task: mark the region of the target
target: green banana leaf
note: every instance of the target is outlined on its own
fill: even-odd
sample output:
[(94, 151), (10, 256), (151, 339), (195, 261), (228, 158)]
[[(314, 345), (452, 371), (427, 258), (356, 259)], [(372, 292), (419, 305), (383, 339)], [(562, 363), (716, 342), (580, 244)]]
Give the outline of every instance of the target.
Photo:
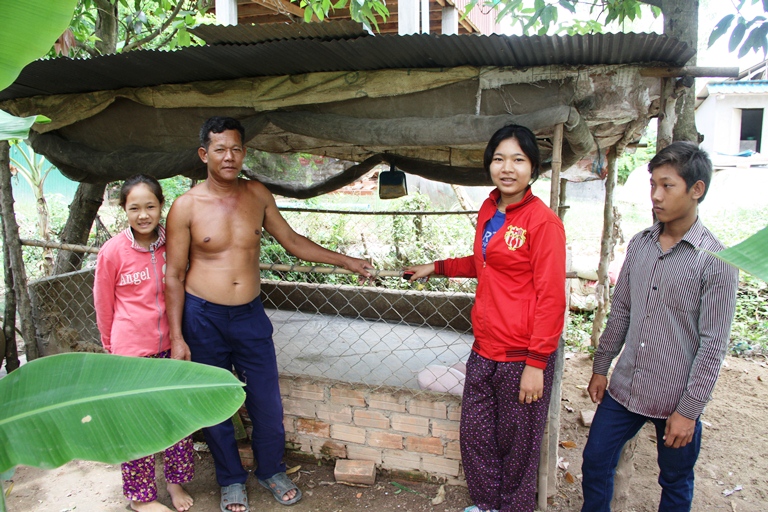
[(713, 254), (722, 260), (764, 281), (768, 282), (768, 225), (766, 227), (736, 245)]
[(0, 141), (4, 140), (19, 139), (26, 139), (29, 135), (29, 130), (34, 123), (49, 123), (51, 120), (45, 116), (40, 115), (36, 116), (31, 116), (22, 118), (11, 115), (0, 109)]
[(15, 81), (22, 69), (31, 62), (45, 55), (51, 48), (56, 40), (69, 26), (78, 0), (0, 0), (0, 11), (2, 19), (2, 30), (0, 30), (0, 90), (5, 89)]
[(38, 359), (27, 364), (0, 380), (0, 473), (21, 464), (43, 468), (54, 468), (74, 459), (99, 461), (112, 464), (135, 459), (160, 451), (202, 427), (210, 426), (230, 418), (244, 401), (243, 384), (229, 372), (218, 368), (184, 361), (127, 357), (90, 353), (68, 353)]

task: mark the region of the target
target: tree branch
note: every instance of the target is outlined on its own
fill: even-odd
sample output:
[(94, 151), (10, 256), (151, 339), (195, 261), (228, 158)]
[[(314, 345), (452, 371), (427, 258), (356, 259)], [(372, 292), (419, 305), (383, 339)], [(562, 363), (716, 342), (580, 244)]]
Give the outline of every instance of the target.
[(663, 9), (663, 0), (640, 0), (641, 2), (658, 8)]
[(82, 41), (76, 40), (75, 47), (86, 52), (92, 57), (97, 57), (101, 55), (96, 49), (89, 46)]
[(125, 52), (138, 48), (144, 44), (153, 40), (167, 28), (168, 28), (180, 11), (184, 3), (184, 0), (179, 0), (173, 10), (170, 16), (154, 31), (145, 37), (123, 47), (122, 51)]

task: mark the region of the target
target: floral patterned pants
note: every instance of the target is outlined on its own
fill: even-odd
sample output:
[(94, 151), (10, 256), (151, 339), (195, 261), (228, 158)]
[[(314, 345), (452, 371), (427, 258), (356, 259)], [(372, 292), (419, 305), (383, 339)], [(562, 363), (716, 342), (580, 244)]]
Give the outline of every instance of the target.
[[(149, 502), (157, 500), (157, 486), (155, 478), (155, 454), (146, 457), (121, 464), (121, 470), (123, 481), (123, 493), (129, 500), (141, 502)], [(164, 472), (167, 483), (180, 484), (191, 481), (194, 475), (194, 462), (193, 443), (191, 437), (186, 437), (163, 452)], [(148, 357), (152, 358), (168, 358), (171, 351), (165, 351)]]

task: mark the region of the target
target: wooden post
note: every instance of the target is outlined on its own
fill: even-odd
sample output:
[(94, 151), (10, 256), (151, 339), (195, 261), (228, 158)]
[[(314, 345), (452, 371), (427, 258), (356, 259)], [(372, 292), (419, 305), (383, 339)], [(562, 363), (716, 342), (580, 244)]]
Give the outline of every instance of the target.
[(557, 215), (558, 211), (559, 195), (560, 175), (562, 164), (563, 123), (555, 125), (552, 144), (552, 166), (551, 179), (550, 202), (550, 207)]
[[(550, 398), (548, 418), (543, 436), (538, 469), (537, 496), (538, 510), (545, 511), (547, 507), (547, 497), (555, 494), (556, 488), (557, 451), (559, 438), (559, 424), (561, 389), (564, 360), (564, 339), (561, 335), (555, 363), (553, 383)], [(550, 207), (556, 214), (559, 210), (560, 190), (560, 174), (562, 162), (563, 123), (554, 126), (550, 199)]]
[(615, 242), (613, 224), (613, 197), (617, 179), (616, 162), (617, 158), (615, 145), (608, 153), (607, 164), (608, 170), (605, 185), (605, 197), (602, 235), (601, 240), (601, 249), (598, 270), (598, 279), (595, 292), (597, 303), (592, 328), (591, 343), (593, 347), (597, 347), (602, 329), (602, 325), (607, 313), (610, 302), (610, 283), (608, 275), (608, 269), (613, 253)]
[(655, 150), (660, 151), (672, 143), (673, 139), (673, 133), (677, 118), (675, 107), (676, 107), (677, 97), (675, 94), (675, 78), (661, 78), (660, 108), (658, 116), (657, 146)]
[(557, 213), (562, 222), (569, 207), (566, 203), (566, 192), (568, 180), (564, 178), (560, 178), (560, 183), (559, 204)]
[(398, 35), (407, 35), (419, 33), (420, 9), (420, 4), (419, 0), (400, 0), (398, 3)]

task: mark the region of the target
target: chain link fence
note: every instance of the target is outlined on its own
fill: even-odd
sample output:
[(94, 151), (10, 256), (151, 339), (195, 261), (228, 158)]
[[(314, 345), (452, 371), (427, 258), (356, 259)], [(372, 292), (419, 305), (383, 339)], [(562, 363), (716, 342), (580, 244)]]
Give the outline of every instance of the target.
[[(262, 298), (275, 328), (274, 338), (280, 370), (283, 374), (325, 378), (374, 386), (423, 387), (460, 394), (463, 367), (472, 347), (470, 316), (476, 282), (472, 279), (432, 278), (424, 283), (409, 284), (401, 276), (402, 267), (470, 253), (474, 234), (470, 212), (399, 211), (395, 212), (343, 211), (282, 208), (283, 215), (296, 231), (325, 247), (349, 255), (369, 259), (377, 269), (374, 280), (364, 281), (342, 269), (304, 266), (266, 233), (262, 240), (261, 256)], [(91, 269), (45, 278), (30, 283), (38, 340), (44, 353), (101, 350), (92, 299), (93, 273)]]

